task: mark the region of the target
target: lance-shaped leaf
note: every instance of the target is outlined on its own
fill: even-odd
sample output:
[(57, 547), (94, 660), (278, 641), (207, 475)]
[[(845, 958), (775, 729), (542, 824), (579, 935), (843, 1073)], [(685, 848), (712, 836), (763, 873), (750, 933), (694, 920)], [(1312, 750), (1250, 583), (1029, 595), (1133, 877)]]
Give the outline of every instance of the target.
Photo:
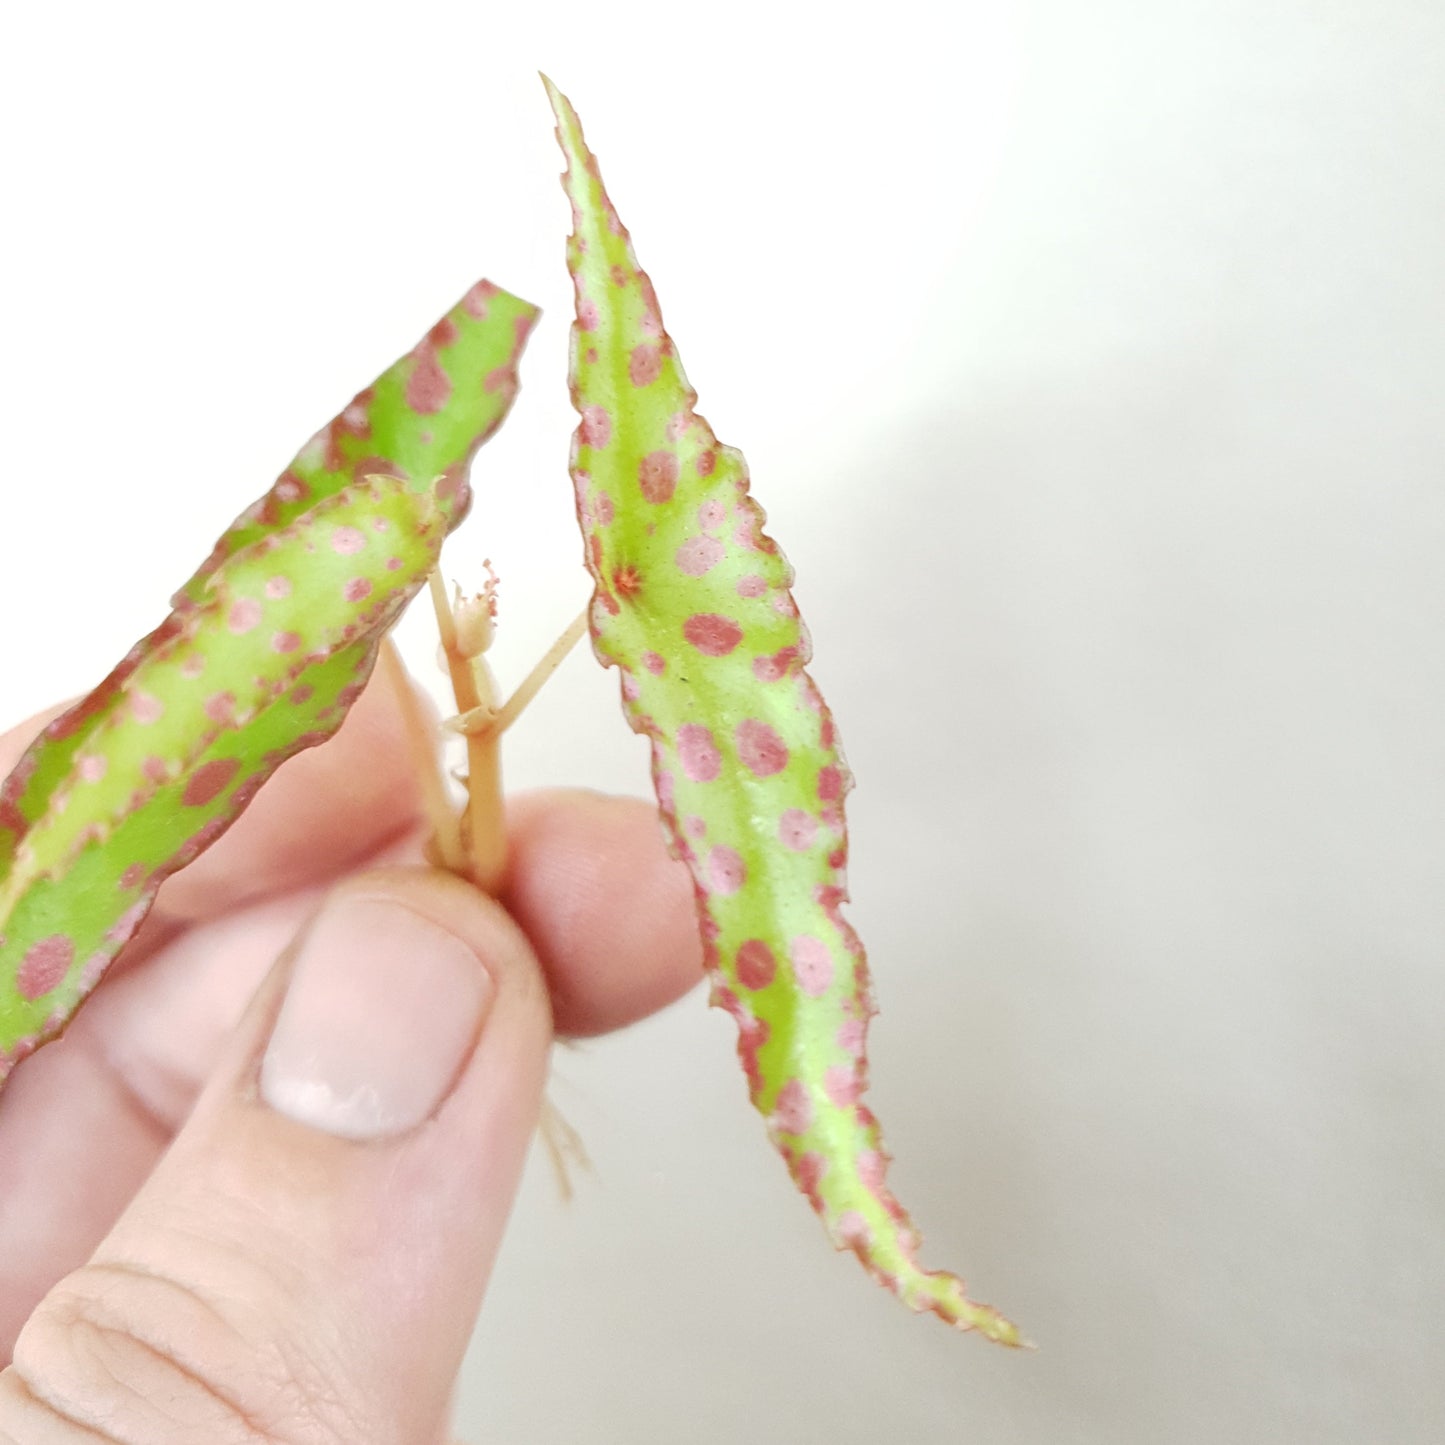
[(92, 693), (47, 727), (0, 789), (0, 1081), (18, 1059), (58, 1032), (138, 926), (162, 881), (221, 835), (280, 762), (333, 734), (370, 674), (381, 638), (436, 564), (443, 538), (465, 515), (470, 495), (465, 473), (474, 451), (499, 426), (516, 392), (516, 362), (537, 312), (528, 304), (484, 282), (306, 446), (265, 497), (233, 523), (204, 566), (174, 598), (174, 611)]
[(1006, 1343), (1019, 1343), (1016, 1329), (991, 1308), (968, 1300), (960, 1279), (916, 1263), (917, 1234), (883, 1178), (887, 1160), (876, 1119), (864, 1105), (866, 1028), (874, 1010), (863, 947), (842, 914), (846, 844), (843, 801), (849, 782), (830, 712), (805, 669), (810, 645), (789, 590), (792, 569), (763, 529), (764, 514), (750, 496), (743, 455), (719, 443), (696, 406), (647, 276), (641, 271), (569, 103), (550, 85), (575, 225), (568, 252), (578, 308), (570, 346), (573, 399), (581, 417), (570, 464), (595, 590), (591, 613), (594, 647), (601, 661), (619, 666), (628, 721), (651, 741), (654, 785), (674, 849), (690, 866), (715, 1002), (734, 1016), (753, 1103), (766, 1118), (770, 1135), (839, 1248), (852, 1248), (872, 1273), (911, 1306)]

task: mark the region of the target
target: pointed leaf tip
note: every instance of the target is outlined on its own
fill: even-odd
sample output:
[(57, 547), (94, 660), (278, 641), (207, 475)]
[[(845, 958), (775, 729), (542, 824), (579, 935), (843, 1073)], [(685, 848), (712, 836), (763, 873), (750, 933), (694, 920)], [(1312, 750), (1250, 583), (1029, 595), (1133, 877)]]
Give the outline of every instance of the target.
[(539, 76), (543, 84), (556, 118), (560, 124), (568, 116), (575, 122), (575, 113), (568, 99), (545, 72), (539, 71)]

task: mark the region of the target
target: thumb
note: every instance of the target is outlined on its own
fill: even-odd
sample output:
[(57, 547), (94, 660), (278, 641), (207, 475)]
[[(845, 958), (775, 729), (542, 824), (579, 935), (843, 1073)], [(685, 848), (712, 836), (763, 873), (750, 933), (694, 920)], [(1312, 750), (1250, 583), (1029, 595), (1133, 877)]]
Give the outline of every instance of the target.
[(444, 874), (390, 869), (356, 878), (332, 895), (263, 985), (182, 1133), (93, 1258), (49, 1293), (18, 1338), (13, 1369), (0, 1378), (0, 1438), (49, 1441), (246, 1442), (250, 1445), (413, 1445), (442, 1439), (453, 1381), (472, 1328), (537, 1117), (552, 1029), (546, 989), (529, 945), (500, 906)]

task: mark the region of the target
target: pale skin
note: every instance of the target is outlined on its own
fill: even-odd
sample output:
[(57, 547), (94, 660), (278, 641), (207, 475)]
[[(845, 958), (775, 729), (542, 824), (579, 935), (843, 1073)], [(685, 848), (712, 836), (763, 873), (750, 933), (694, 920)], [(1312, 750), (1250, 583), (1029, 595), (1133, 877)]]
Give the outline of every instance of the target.
[[(569, 790), (532, 794), (507, 804), (507, 861), (494, 899), (422, 863), (424, 799), (393, 674), (380, 673), (333, 742), (288, 763), (232, 830), (191, 868), (169, 881), (115, 975), (79, 1013), (64, 1038), (19, 1067), (0, 1099), (0, 1364), (0, 1445), (83, 1445), (119, 1441), (272, 1445), (440, 1445), (450, 1439), (449, 1402), (541, 1106), (553, 1037), (615, 1030), (673, 1001), (702, 976), (687, 870), (667, 858), (650, 805)], [(402, 1090), (393, 1115), (292, 1088), (299, 1053), (288, 1010), (338, 920), (365, 916), (372, 952), (354, 991), (398, 968), (424, 992), (434, 976), (464, 990), (477, 1015), (419, 997), (407, 1027), (374, 1036)], [(0, 777), (8, 772), (45, 718), (0, 736)], [(457, 1055), (431, 1094), (419, 1083), (445, 1046)], [(429, 1035), (438, 1015), (454, 1021), (441, 1043)], [(443, 965), (462, 948), (468, 963), (454, 976)]]

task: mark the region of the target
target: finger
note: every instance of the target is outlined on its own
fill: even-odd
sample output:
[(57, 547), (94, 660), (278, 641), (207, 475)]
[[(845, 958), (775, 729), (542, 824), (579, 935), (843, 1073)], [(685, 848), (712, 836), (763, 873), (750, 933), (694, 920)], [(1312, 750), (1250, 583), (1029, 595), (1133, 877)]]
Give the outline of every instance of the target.
[(82, 1009), (66, 1033), (15, 1070), (0, 1097), (0, 1366), (7, 1362), (21, 1325), (51, 1284), (88, 1257), (155, 1165), (195, 1103), (196, 1096), (271, 963), (318, 904), (314, 889), (242, 910), (166, 946), (142, 968), (115, 977)]
[(500, 898), (529, 937), (547, 974), (558, 1033), (585, 1036), (622, 1027), (674, 1001), (702, 979), (703, 969), (691, 877), (685, 865), (667, 856), (655, 806), (583, 790), (548, 790), (515, 798), (508, 806), (509, 866)]
[[(64, 1036), (18, 1068), (0, 1096), (0, 1363), (7, 1359), (20, 1324), (55, 1279), (85, 1259), (125, 1206), (188, 1113), (226, 1038), (278, 950), (315, 905), (316, 890), (302, 890), (244, 908), (169, 940), (142, 965), (104, 983)], [(625, 1024), (675, 999), (702, 977), (688, 870), (667, 856), (653, 809), (639, 801), (558, 789), (517, 799), (509, 811), (513, 862), (505, 896), (543, 962), (559, 1022), (569, 1032), (592, 1033)], [(389, 858), (420, 857), (414, 840), (388, 849)]]
[(440, 1439), (450, 1390), (476, 1314), (537, 1116), (552, 1030), (543, 979), (525, 939), (499, 906), (444, 874), (396, 871), (364, 875), (331, 896), (288, 958), (267, 979), (183, 1131), (92, 1260), (51, 1292), (21, 1333), (13, 1369), (0, 1379), (0, 1433), (44, 1445), (78, 1426), (152, 1443), (234, 1438), (273, 1442), (371, 1442)]

